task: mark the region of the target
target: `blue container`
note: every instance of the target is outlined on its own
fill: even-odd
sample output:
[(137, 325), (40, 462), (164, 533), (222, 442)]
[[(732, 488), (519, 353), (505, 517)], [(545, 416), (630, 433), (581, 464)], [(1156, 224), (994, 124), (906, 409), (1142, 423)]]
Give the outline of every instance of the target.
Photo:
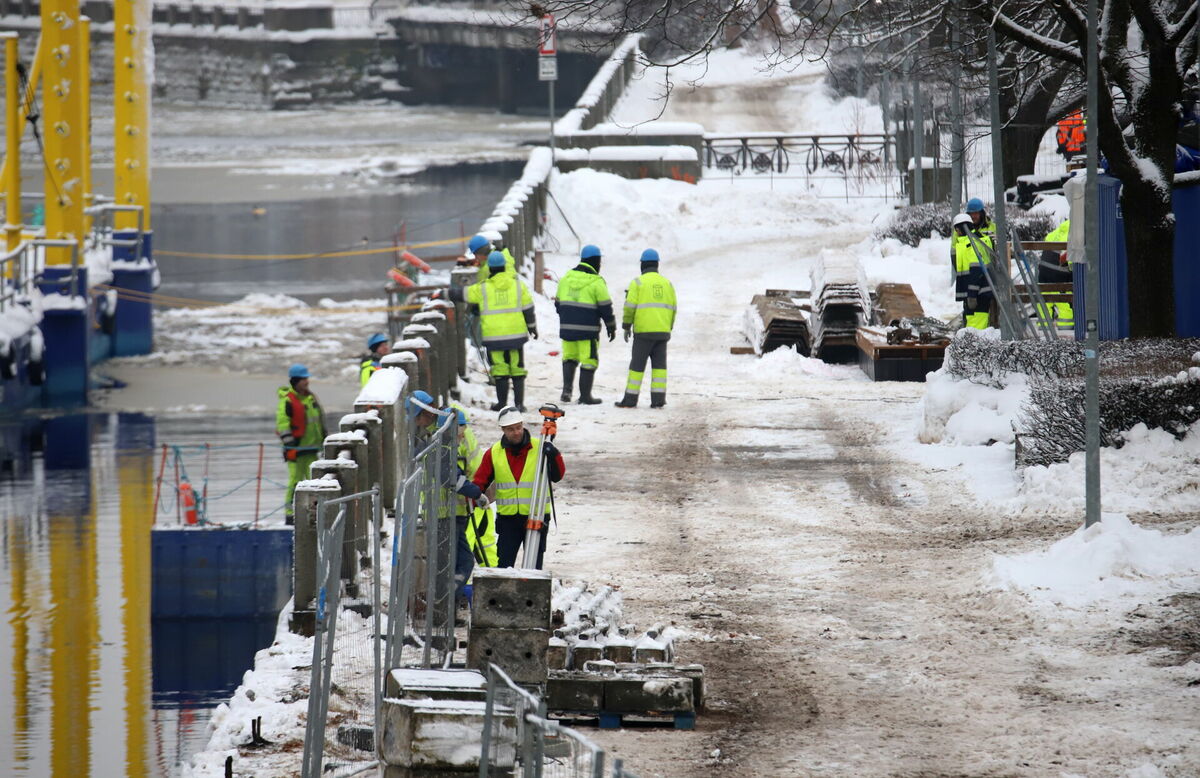
[[(153, 281), (155, 270), (152, 258), (152, 232), (143, 233), (141, 258), (133, 256), (134, 248), (119, 246), (113, 248), (113, 287), (134, 293), (122, 297), (117, 305), (112, 347), (114, 356), (124, 356), (146, 354), (152, 350), (153, 331), (152, 306), (148, 297), (154, 290)], [(117, 231), (113, 237), (119, 239), (132, 239), (136, 237), (136, 232)]]
[[(47, 405), (86, 405), (89, 379), (91, 324), (89, 307), (79, 309), (70, 308), (45, 310), (40, 326), (44, 337), (46, 374), (43, 396)], [(69, 294), (69, 287), (65, 280), (70, 273), (70, 267), (50, 266), (45, 269), (38, 285), (44, 295)], [(87, 300), (87, 273), (85, 268), (80, 268), (76, 291), (79, 300)]]
[(289, 528), (240, 529), (207, 527), (203, 528), (155, 528), (152, 533), (152, 617), (157, 618), (249, 618), (276, 615), (291, 595), (293, 530)]
[(1175, 309), (1177, 335), (1181, 337), (1200, 337), (1200, 305), (1196, 302), (1200, 293), (1200, 182), (1187, 185), (1176, 185), (1173, 195), (1173, 208), (1176, 220), (1174, 244), (1174, 259)]

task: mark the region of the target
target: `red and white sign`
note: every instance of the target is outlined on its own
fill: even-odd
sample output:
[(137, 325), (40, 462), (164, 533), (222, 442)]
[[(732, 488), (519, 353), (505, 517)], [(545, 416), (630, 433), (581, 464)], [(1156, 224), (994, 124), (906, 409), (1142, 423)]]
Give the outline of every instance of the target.
[(539, 55), (555, 55), (557, 47), (555, 20), (551, 14), (546, 14), (541, 19), (541, 24), (539, 32)]

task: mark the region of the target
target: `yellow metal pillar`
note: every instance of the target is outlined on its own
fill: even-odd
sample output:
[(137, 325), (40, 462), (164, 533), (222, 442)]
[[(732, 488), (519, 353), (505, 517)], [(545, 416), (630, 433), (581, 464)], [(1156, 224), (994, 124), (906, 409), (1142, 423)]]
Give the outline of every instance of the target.
[[(43, 118), (46, 165), (45, 182), (45, 230), (47, 239), (78, 240), (83, 236), (82, 147), (80, 140), (83, 130), (79, 82), (79, 0), (43, 0), (41, 7), (42, 34), (46, 57), (43, 90)], [(71, 252), (65, 248), (47, 249), (46, 264), (70, 264)]]
[[(81, 146), (81, 189), (84, 209), (92, 204), (93, 194), (92, 187), (91, 124), (90, 53), (90, 18), (81, 15), (79, 27), (78, 60), (79, 68), (78, 83), (80, 91), (81, 117), (82, 121), (80, 138)], [(84, 213), (84, 231), (90, 231), (92, 222), (91, 217)]]
[(6, 144), (4, 178), (4, 188), (6, 196), (6, 246), (9, 251), (14, 250), (21, 241), (20, 164), (19, 158), (21, 121), (20, 112), (19, 81), (17, 72), (18, 52), (18, 37), (16, 32), (0, 33), (5, 45), (5, 120)]
[[(149, 157), (150, 105), (149, 76), (153, 68), (153, 50), (150, 38), (152, 5), (150, 0), (114, 0), (114, 196), (117, 204), (142, 206), (144, 210), (143, 229), (150, 230), (150, 180)], [(137, 216), (132, 213), (116, 213), (115, 218), (116, 229), (137, 229)]]
[[(26, 107), (32, 105), (41, 72), (42, 39), (39, 35), (32, 65), (28, 73), (27, 85), (21, 97), (18, 109), (17, 128), (16, 138), (19, 143), (23, 134), (27, 113)], [(6, 154), (2, 172), (0, 172), (0, 180), (7, 181), (10, 169), (10, 160)], [(13, 164), (19, 165), (19, 159), (14, 159)]]

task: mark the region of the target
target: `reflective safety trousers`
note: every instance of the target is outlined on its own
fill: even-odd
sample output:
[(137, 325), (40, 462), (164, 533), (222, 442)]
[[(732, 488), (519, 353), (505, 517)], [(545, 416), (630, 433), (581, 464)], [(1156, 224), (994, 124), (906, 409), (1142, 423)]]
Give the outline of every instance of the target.
[(627, 289), (623, 315), (623, 325), (632, 325), (633, 333), (668, 333), (672, 331), (677, 309), (676, 293), (670, 281), (654, 270), (643, 274), (632, 281)]
[[(499, 440), (491, 449), (491, 456), (494, 472), (495, 498), (494, 503), (499, 516), (529, 515), (533, 499), (534, 480), (537, 463), (542, 454), (542, 441), (539, 437), (530, 436), (530, 446), (526, 454), (519, 479), (514, 474), (506, 451)], [(545, 513), (548, 517), (552, 511), (548, 498), (545, 507)]]

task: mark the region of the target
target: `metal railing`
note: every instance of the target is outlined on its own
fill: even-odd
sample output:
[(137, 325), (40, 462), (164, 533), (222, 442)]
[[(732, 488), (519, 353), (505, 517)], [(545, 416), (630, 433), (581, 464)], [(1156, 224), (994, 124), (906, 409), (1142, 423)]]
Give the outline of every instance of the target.
[(488, 680), (478, 778), (517, 776), (521, 778), (616, 778), (638, 778), (635, 774), (625, 769), (621, 759), (614, 760), (611, 772), (605, 772), (605, 751), (579, 732), (547, 717), (545, 702), (536, 695), (518, 685), (498, 666), (489, 663), (487, 674)]
[[(352, 531), (351, 510), (370, 508), (372, 520), (368, 531), (375, 542), (371, 542), (373, 570), (378, 570), (380, 562), (380, 545), (377, 539), (382, 520), (382, 506), (377, 485), (370, 490), (323, 501), (317, 509), (317, 579), (319, 586), (316, 601), (316, 613), (307, 718), (301, 775), (305, 778), (320, 778), (323, 772), (330, 699), (333, 682), (338, 617), (342, 596), (342, 570), (344, 553), (354, 553), (352, 538), (347, 542), (347, 533)], [(382, 695), (382, 660), (378, 636), (381, 631), (381, 593), (376, 574), (372, 600), (373, 666), (372, 670), (374, 706), (371, 727), (378, 721)], [(331, 521), (328, 516), (336, 507), (336, 514)], [(347, 653), (343, 637), (342, 655)], [(342, 667), (350, 663), (341, 660)]]
[[(145, 232), (144, 227), (145, 212), (143, 207), (138, 205), (123, 205), (110, 202), (102, 202), (84, 209), (84, 213), (94, 218), (88, 242), (93, 246), (133, 248), (131, 255), (135, 261), (141, 258)], [(137, 224), (135, 238), (115, 238), (115, 218), (118, 213), (136, 213)]]
[(891, 135), (879, 133), (838, 135), (748, 133), (736, 134), (710, 133), (705, 135), (703, 164), (706, 169), (725, 171), (737, 175), (748, 171), (757, 174), (781, 176), (792, 172), (793, 165), (803, 164), (803, 171), (794, 174), (804, 177), (807, 182), (822, 178), (836, 178), (851, 182), (889, 181), (899, 176), (891, 163), (895, 157), (893, 150), (895, 140)]
[(45, 248), (69, 248), (71, 253), (70, 274), (56, 281), (64, 292), (73, 297), (79, 295), (79, 246), (77, 241), (37, 238), (22, 242), (13, 250), (0, 255), (0, 313), (4, 312), (7, 308), (28, 299), (41, 278), (46, 268)]

